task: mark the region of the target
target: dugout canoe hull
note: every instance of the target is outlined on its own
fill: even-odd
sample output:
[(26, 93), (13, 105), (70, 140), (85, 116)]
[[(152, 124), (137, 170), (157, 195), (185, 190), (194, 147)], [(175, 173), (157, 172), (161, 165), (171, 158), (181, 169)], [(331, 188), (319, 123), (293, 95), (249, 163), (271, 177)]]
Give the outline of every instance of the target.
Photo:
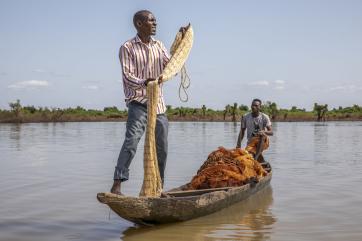
[(184, 221), (213, 213), (245, 199), (267, 186), (271, 182), (272, 172), (271, 172), (257, 183), (250, 183), (239, 187), (235, 187), (189, 191), (181, 191), (183, 186), (171, 190), (167, 192), (168, 196), (159, 198), (150, 198), (140, 197), (122, 196), (110, 193), (98, 193), (97, 198), (100, 202), (106, 204), (116, 213), (121, 217), (132, 222), (146, 225)]

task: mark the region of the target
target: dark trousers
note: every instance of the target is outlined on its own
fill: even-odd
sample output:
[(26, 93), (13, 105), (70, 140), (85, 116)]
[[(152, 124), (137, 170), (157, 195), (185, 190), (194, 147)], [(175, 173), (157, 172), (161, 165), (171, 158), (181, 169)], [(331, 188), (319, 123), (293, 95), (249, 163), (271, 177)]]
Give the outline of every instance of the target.
[[(135, 155), (139, 141), (143, 134), (145, 130), (147, 123), (147, 106), (134, 101), (128, 104), (128, 117), (126, 126), (126, 130), (125, 139), (120, 152), (114, 174), (114, 180), (118, 180), (125, 181), (129, 179), (129, 167), (131, 162)], [(156, 144), (158, 164), (160, 175), (163, 183), (167, 156), (168, 144), (167, 138), (168, 134), (168, 120), (165, 114), (157, 115), (156, 126), (155, 135), (156, 133)]]

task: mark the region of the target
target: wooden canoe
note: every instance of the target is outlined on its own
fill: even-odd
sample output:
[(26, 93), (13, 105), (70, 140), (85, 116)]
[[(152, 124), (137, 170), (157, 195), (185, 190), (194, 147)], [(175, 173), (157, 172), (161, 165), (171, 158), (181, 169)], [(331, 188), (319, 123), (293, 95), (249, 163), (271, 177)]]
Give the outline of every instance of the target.
[(110, 193), (98, 193), (97, 198), (100, 202), (106, 204), (116, 213), (121, 217), (132, 222), (145, 225), (183, 221), (210, 214), (243, 200), (267, 186), (271, 182), (272, 172), (270, 169), (269, 174), (256, 183), (251, 183), (238, 187), (232, 187), (208, 189), (186, 191), (182, 191), (185, 185), (168, 191), (164, 193), (163, 197), (154, 198), (123, 196)]

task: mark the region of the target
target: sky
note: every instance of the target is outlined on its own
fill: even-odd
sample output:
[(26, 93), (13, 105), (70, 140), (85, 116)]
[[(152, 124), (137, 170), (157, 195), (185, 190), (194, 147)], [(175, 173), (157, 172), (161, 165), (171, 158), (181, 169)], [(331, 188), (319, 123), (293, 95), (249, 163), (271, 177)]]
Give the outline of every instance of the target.
[(191, 81), (188, 91), (189, 101), (185, 104), (179, 100), (178, 90), (180, 82), (179, 75), (164, 84), (166, 105), (200, 107), (205, 104), (208, 108), (222, 109), (228, 104), (236, 103), (249, 105), (253, 98), (275, 102), (282, 108), (298, 107), (310, 110), (315, 102), (332, 107), (362, 105), (362, 0), (271, 0), (177, 1), (167, 0), (163, 1), (111, 0), (104, 1), (82, 0), (0, 0), (0, 109), (8, 109), (9, 103), (19, 99), (24, 107), (28, 105), (65, 108), (80, 106), (90, 109), (102, 109), (109, 106), (125, 107), (120, 64), (118, 58), (119, 46), (136, 35), (132, 20), (133, 15), (137, 10), (147, 9), (154, 13), (158, 23), (156, 38), (170, 48), (178, 29), (190, 22), (194, 30), (194, 44), (186, 64)]

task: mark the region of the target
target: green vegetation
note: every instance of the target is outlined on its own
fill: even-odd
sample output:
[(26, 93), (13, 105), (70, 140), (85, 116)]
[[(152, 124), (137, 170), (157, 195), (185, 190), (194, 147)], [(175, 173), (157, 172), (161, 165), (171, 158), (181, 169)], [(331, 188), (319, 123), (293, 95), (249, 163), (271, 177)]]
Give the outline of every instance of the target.
[(127, 110), (118, 110), (118, 108), (114, 106), (112, 107), (105, 107), (103, 110), (85, 109), (79, 105), (75, 108), (67, 108), (63, 109), (57, 108), (39, 107), (37, 108), (33, 106), (24, 106), (24, 107), (20, 104), (20, 100), (16, 100), (18, 101), (9, 104), (10, 110), (0, 110), (0, 122), (56, 122), (79, 121), (95, 121), (120, 120), (126, 120), (127, 116)]
[[(26, 106), (22, 106), (19, 100), (9, 103), (10, 110), (0, 110), (0, 122), (5, 123), (40, 122), (58, 122), (81, 121), (125, 121), (127, 118), (127, 110), (119, 110), (116, 106), (106, 107), (102, 110), (88, 109), (78, 106), (75, 108), (67, 108), (63, 109), (57, 108)], [(307, 111), (294, 106), (290, 109), (286, 109), (278, 108), (277, 104), (273, 102), (267, 101), (262, 105), (262, 111), (270, 116), (273, 121), (319, 121), (342, 120), (362, 120), (362, 106), (354, 105), (351, 107), (340, 107), (329, 110), (327, 104), (321, 104), (315, 103), (312, 111)], [(166, 105), (167, 109), (166, 114), (171, 121), (239, 121), (241, 116), (249, 111), (249, 107), (243, 104), (233, 103), (233, 105), (226, 105), (223, 110), (214, 110), (203, 104), (200, 108), (182, 107), (173, 108), (171, 105)]]

